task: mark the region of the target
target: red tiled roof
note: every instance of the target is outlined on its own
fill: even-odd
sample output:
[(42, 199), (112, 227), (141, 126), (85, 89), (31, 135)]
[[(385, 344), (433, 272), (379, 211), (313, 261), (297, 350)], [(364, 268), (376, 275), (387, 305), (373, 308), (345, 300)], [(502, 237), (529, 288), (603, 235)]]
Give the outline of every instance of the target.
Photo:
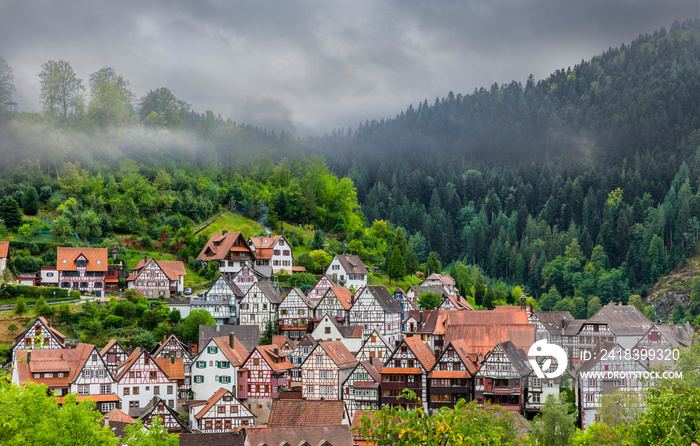
[[(207, 262), (213, 260), (221, 260), (225, 259), (229, 252), (234, 251), (249, 252), (252, 258), (256, 258), (240, 232), (229, 232), (225, 234), (217, 233), (211, 235), (205, 246), (196, 259)], [(238, 241), (238, 246), (233, 245)]]
[(249, 352), (238, 339), (234, 337), (234, 348), (232, 349), (229, 344), (229, 337), (222, 337), (212, 338), (219, 348), (229, 361), (233, 367), (242, 365), (248, 356)]
[(86, 260), (86, 271), (108, 271), (108, 252), (107, 248), (84, 248), (62, 247), (57, 247), (57, 271), (77, 271), (77, 259), (82, 255)]
[[(118, 395), (114, 394), (107, 394), (105, 395), (85, 395), (77, 396), (77, 401), (82, 401), (86, 399), (90, 399), (94, 402), (113, 402), (111, 401), (117, 402), (122, 400)], [(64, 397), (57, 397), (57, 403), (62, 405)], [(114, 421), (119, 421), (118, 419)]]
[(352, 303), (352, 292), (345, 287), (337, 286), (333, 286), (325, 293), (332, 291), (339, 301), (343, 307), (347, 310), (351, 309)]
[(118, 345), (119, 348), (125, 353), (127, 353), (127, 350), (122, 346), (121, 345), (118, 340), (114, 339), (111, 339), (105, 346), (105, 347), (100, 350), (100, 356), (105, 356), (113, 346)]
[(419, 368), (401, 368), (387, 367), (383, 367), (379, 373), (386, 374), (422, 374), (422, 370)]
[(224, 388), (221, 388), (215, 392), (207, 401), (207, 404), (194, 416), (198, 419), (201, 419), (224, 395), (231, 392)]
[[(183, 358), (155, 358), (156, 363), (158, 364), (168, 378), (172, 380), (184, 380), (185, 376)], [(174, 363), (170, 362), (174, 359)]]
[(321, 342), (317, 348), (322, 348), (335, 363), (340, 368), (357, 365), (358, 361), (341, 341)]
[(435, 358), (432, 352), (420, 338), (416, 337), (410, 337), (403, 340), (416, 358), (421, 364), (426, 371), (430, 370), (435, 362)]
[(461, 371), (447, 371), (433, 370), (428, 376), (428, 378), (469, 378), (472, 376), (467, 370)]
[(362, 388), (375, 388), (379, 386), (379, 382), (368, 382), (356, 381), (353, 383), (353, 387)]
[[(32, 350), (30, 360), (27, 362), (28, 352), (24, 350), (17, 350), (17, 365), (18, 379), (21, 384), (28, 380), (45, 384), (50, 388), (57, 387), (67, 387), (77, 378), (80, 371), (92, 352), (96, 350), (95, 346), (83, 343), (79, 343), (74, 349), (58, 349)], [(33, 373), (48, 373), (64, 373), (65, 377), (45, 378), (34, 378)]]
[[(274, 345), (268, 345), (264, 346), (260, 346), (256, 347), (270, 367), (276, 372), (293, 369), (294, 367), (289, 359), (281, 350), (278, 346)], [(274, 349), (277, 349), (278, 353), (275, 353)], [(276, 358), (279, 362), (274, 362)]]
[(257, 251), (259, 249), (271, 249), (277, 244), (279, 240), (282, 236), (280, 235), (273, 236), (263, 236), (249, 237), (249, 241), (252, 241)]
[(111, 421), (121, 422), (128, 423), (134, 423), (135, 419), (131, 417), (127, 414), (120, 410), (115, 408), (111, 410), (103, 416), (103, 419)]
[(169, 280), (174, 281), (179, 280), (179, 277), (186, 275), (186, 271), (183, 262), (179, 261), (160, 261), (150, 258), (145, 261), (141, 259), (129, 276), (125, 281), (131, 281), (136, 279), (150, 262), (155, 262), (158, 267), (166, 276)]
[(8, 258), (9, 256), (9, 241), (0, 241), (0, 258)]
[(322, 426), (330, 426), (343, 424), (343, 415), (345, 410), (344, 401), (323, 401), (301, 400), (274, 400), (272, 403), (268, 427)]

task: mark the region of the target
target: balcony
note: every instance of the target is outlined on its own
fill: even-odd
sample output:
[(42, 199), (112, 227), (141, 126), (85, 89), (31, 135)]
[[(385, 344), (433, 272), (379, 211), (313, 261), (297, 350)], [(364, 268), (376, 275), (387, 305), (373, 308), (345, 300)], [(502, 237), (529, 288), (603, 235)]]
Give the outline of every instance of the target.
[(291, 321), (287, 320), (278, 320), (278, 330), (308, 330), (309, 326), (308, 322), (306, 323), (295, 323)]

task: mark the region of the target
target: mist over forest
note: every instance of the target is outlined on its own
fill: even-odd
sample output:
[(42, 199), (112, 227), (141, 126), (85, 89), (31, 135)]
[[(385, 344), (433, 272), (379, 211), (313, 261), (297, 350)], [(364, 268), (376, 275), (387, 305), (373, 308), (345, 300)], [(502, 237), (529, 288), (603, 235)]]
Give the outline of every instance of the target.
[[(55, 214), (65, 231), (78, 229), (87, 237), (109, 237), (116, 234), (175, 233), (226, 206), (274, 227), (281, 221), (311, 225), (336, 237), (367, 261), (382, 263), (389, 257), (388, 247), (369, 237), (367, 227), (381, 219), (405, 230), (409, 248), (423, 264), (433, 250), (444, 266), (454, 262), (477, 266), (495, 281), (522, 285), (539, 300), (542, 309), (571, 309), (575, 317), (584, 314), (592, 295), (602, 302), (623, 301), (635, 293), (644, 297), (656, 280), (693, 254), (700, 230), (700, 103), (700, 23), (693, 20), (655, 31), (546, 77), (448, 94), (410, 106), (392, 118), (335, 130), (322, 136), (304, 138), (225, 120), (214, 111), (197, 112), (165, 87), (156, 88), (140, 99), (135, 98), (126, 80), (108, 66), (90, 76), (88, 83), (76, 78), (68, 61), (50, 61), (42, 67), (42, 113), (0, 113), (0, 195), (21, 201), (29, 186), (37, 190), (42, 209)], [(60, 78), (72, 85), (72, 92), (57, 100), (50, 91)], [(681, 316), (697, 316), (698, 307), (681, 308)], [(197, 244), (193, 243), (180, 255), (187, 260)]]

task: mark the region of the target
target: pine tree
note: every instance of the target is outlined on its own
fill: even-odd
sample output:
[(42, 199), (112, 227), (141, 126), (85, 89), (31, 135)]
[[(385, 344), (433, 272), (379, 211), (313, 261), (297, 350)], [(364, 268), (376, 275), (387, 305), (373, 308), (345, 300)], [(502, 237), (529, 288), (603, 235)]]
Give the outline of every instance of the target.
[(430, 252), (428, 260), (426, 264), (426, 277), (431, 274), (436, 273), (441, 274), (441, 266), (439, 261), (434, 251)]
[(36, 189), (32, 186), (28, 186), (23, 196), (22, 201), (22, 209), (25, 215), (36, 215), (38, 211), (38, 195)]
[(416, 254), (413, 251), (409, 246), (406, 251), (405, 260), (405, 267), (407, 275), (411, 275), (415, 273), (419, 268)]
[(21, 223), (22, 219), (22, 214), (20, 206), (14, 198), (8, 196), (3, 199), (0, 203), (0, 217), (4, 222), (5, 226), (11, 229), (15, 229), (19, 227)]
[(390, 279), (398, 280), (403, 278), (406, 274), (406, 266), (404, 258), (400, 250), (397, 246), (392, 251), (391, 257), (388, 264), (387, 269), (387, 273)]

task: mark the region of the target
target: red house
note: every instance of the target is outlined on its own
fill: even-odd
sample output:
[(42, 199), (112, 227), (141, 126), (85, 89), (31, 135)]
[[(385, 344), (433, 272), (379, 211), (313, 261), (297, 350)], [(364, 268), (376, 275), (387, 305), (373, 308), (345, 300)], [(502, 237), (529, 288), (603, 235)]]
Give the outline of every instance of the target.
[(239, 399), (258, 398), (279, 398), (279, 388), (287, 388), (289, 384), (290, 370), (294, 367), (288, 357), (275, 345), (257, 346), (247, 358), (239, 371), (239, 386), (238, 395)]

